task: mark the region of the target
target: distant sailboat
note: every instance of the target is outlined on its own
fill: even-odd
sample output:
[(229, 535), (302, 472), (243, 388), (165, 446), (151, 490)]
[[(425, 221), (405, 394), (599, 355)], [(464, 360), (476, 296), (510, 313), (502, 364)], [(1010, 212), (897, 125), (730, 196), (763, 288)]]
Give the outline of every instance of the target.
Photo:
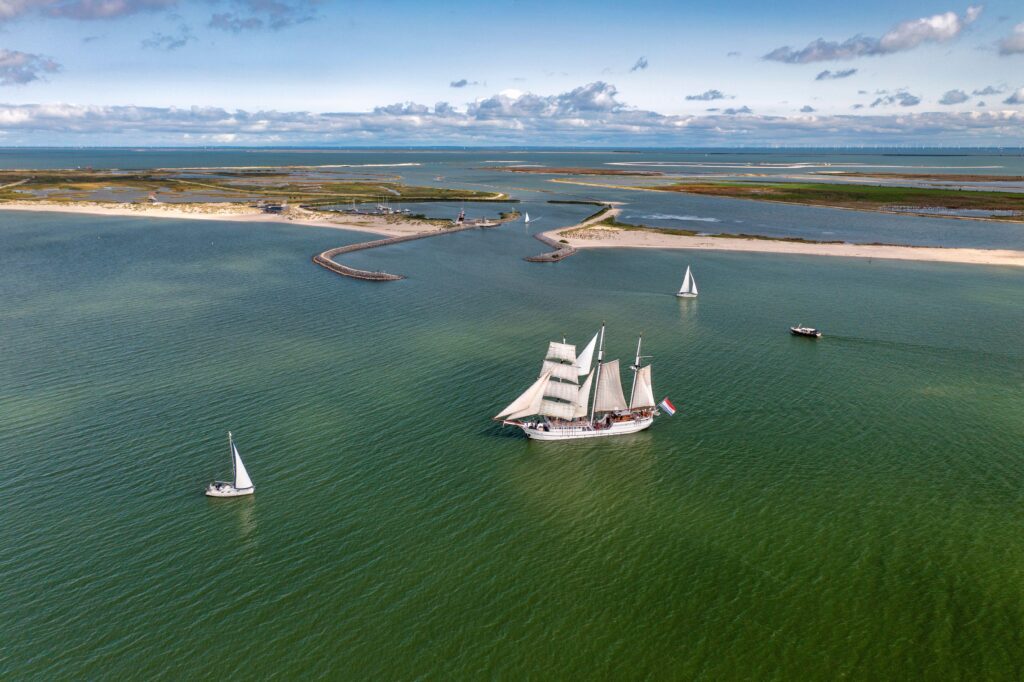
[(531, 219), (528, 212), (524, 212), (524, 222), (528, 225), (531, 221)]
[(698, 290), (690, 268), (688, 265), (682, 285), (676, 297), (687, 298), (696, 298), (698, 295)]
[(205, 494), (212, 497), (230, 497), (254, 494), (254, 486), (243, 463), (230, 431), (229, 433), (229, 448), (232, 460), (233, 474), (233, 482), (216, 481), (208, 485)]
[[(578, 356), (575, 345), (551, 341), (541, 369), (540, 377), (520, 396), (494, 418), (503, 424), (518, 427), (532, 440), (563, 440), (598, 437), (635, 433), (649, 427), (658, 413), (654, 402), (650, 365), (640, 366), (643, 358), (639, 341), (634, 364), (629, 367), (634, 373), (634, 381), (629, 404), (623, 394), (618, 360), (604, 361), (604, 325)], [(596, 348), (597, 365), (591, 368)], [(581, 386), (578, 381), (586, 376)]]

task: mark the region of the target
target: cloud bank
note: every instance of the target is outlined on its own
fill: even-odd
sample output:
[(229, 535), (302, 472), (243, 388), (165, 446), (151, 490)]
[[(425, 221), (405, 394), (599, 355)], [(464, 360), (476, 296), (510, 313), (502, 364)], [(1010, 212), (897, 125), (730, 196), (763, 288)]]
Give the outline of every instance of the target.
[(998, 46), (999, 54), (1004, 56), (1024, 54), (1024, 21), (1014, 26), (1010, 35), (1004, 38), (998, 42)]
[[(724, 146), (846, 144), (1024, 144), (1024, 111), (988, 109), (982, 112), (902, 112), (897, 115), (820, 115), (810, 111), (791, 116), (756, 115), (748, 106), (700, 115), (665, 115), (632, 107), (620, 101), (615, 86), (600, 81), (554, 95), (506, 92), (477, 100), (461, 111), (444, 102), (431, 106), (408, 101), (379, 107), (369, 112), (246, 111), (209, 107), (154, 107), (57, 104), (0, 105), (0, 141), (4, 144), (137, 144), (338, 145), (359, 146), (390, 144), (427, 145), (591, 145)], [(1024, 104), (1024, 88), (1006, 100), (1011, 104)], [(900, 98), (915, 98), (907, 92), (886, 95), (906, 107)]]
[(722, 99), (725, 99), (727, 96), (717, 89), (710, 89), (712, 90), (707, 90), (702, 93), (694, 95), (688, 95), (684, 98), (689, 101), (710, 101)]
[(926, 43), (941, 43), (949, 41), (961, 34), (963, 30), (977, 19), (982, 10), (982, 6), (969, 6), (963, 16), (951, 11), (926, 17), (905, 21), (893, 27), (880, 38), (858, 35), (841, 42), (827, 41), (819, 37), (800, 50), (787, 46), (779, 47), (764, 55), (763, 59), (793, 64), (854, 59), (859, 57), (885, 55), (912, 49)]
[(25, 84), (41, 79), (46, 73), (54, 73), (60, 70), (60, 65), (51, 59), (41, 55), (12, 50), (0, 49), (0, 86), (17, 85)]

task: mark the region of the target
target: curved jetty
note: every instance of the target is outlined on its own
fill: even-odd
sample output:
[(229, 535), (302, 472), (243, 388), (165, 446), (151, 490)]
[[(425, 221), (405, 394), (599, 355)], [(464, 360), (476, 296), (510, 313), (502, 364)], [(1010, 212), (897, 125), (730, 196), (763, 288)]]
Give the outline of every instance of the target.
[(572, 230), (585, 228), (610, 217), (614, 217), (620, 214), (621, 210), (614, 203), (604, 204), (601, 210), (573, 226), (565, 228), (559, 228), (548, 233), (538, 233), (533, 235), (537, 239), (555, 250), (537, 255), (524, 258), (527, 262), (556, 262), (577, 253), (577, 249), (566, 243), (558, 242), (547, 234), (558, 234), (563, 230)]
[(538, 240), (554, 249), (553, 251), (547, 252), (534, 256), (523, 258), (529, 262), (555, 262), (577, 253), (576, 249), (566, 244), (561, 243), (547, 236), (543, 232), (532, 235)]
[(328, 249), (314, 256), (312, 260), (316, 264), (340, 275), (370, 281), (392, 281), (404, 279), (406, 276), (378, 271), (370, 271), (353, 268), (337, 262), (333, 258), (341, 254), (380, 247), (392, 244), (459, 232), (472, 229), (481, 229), (499, 226), (515, 217), (497, 220), (474, 221), (458, 227), (446, 228), (431, 231), (364, 242)]

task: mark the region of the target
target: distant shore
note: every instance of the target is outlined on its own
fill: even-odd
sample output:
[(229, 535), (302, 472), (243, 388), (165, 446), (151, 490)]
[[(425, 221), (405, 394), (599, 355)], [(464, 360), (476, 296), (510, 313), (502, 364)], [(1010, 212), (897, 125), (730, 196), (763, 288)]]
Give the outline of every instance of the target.
[(291, 207), (283, 214), (266, 213), (257, 208), (232, 203), (216, 204), (147, 204), (125, 203), (100, 204), (93, 202), (76, 202), (17, 201), (11, 202), (0, 202), (0, 211), (51, 212), (105, 216), (120, 216), (257, 223), (277, 223), (359, 231), (388, 236), (400, 236), (444, 229), (434, 223), (401, 216), (372, 216), (330, 215), (297, 207)]
[[(654, 228), (623, 229), (597, 223), (547, 231), (544, 236), (575, 249), (602, 248), (688, 249), (739, 252), (905, 260), (1024, 267), (1024, 251), (996, 249), (958, 248), (799, 242), (767, 238), (761, 239), (734, 237), (687, 236), (661, 232)], [(604, 215), (614, 217), (620, 211), (613, 209)]]

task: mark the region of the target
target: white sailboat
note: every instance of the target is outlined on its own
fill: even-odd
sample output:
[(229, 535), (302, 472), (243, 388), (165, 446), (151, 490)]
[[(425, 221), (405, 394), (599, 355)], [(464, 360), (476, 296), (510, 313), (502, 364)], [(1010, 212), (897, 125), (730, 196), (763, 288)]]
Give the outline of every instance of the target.
[[(540, 440), (563, 440), (620, 435), (638, 432), (649, 427), (658, 413), (654, 402), (650, 365), (642, 366), (641, 339), (638, 343), (635, 363), (630, 368), (635, 372), (630, 402), (626, 403), (621, 384), (618, 360), (604, 361), (604, 324), (578, 356), (574, 345), (563, 342), (550, 342), (538, 379), (521, 395), (493, 418), (503, 424), (518, 427), (530, 438)], [(597, 352), (597, 364), (591, 369), (595, 348)], [(586, 376), (583, 385), (578, 384), (580, 376)]]
[(524, 212), (524, 222), (528, 225), (531, 221), (531, 219), (528, 212)]
[(230, 431), (229, 433), (229, 450), (232, 458), (233, 478), (231, 482), (216, 481), (208, 485), (205, 494), (212, 497), (230, 497), (254, 494), (254, 486), (243, 463)]
[(698, 295), (698, 291), (696, 283), (689, 266), (687, 267), (683, 282), (677, 296), (683, 298), (696, 298)]

